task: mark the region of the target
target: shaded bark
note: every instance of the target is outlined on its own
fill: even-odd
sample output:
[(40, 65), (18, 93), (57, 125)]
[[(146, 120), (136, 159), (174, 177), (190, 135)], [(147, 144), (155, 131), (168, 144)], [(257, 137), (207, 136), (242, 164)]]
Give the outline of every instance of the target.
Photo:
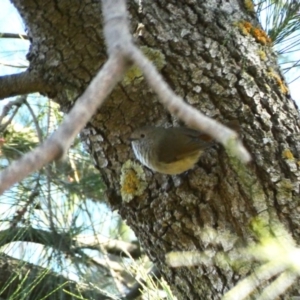
[[(187, 174), (171, 177), (153, 173), (144, 168), (148, 186), (142, 196), (136, 197), (129, 203), (123, 202), (120, 195), (120, 180), (121, 168), (125, 161), (133, 156), (127, 139), (132, 130), (145, 124), (160, 125), (179, 125), (180, 121), (171, 117), (158, 102), (156, 96), (148, 87), (142, 76), (134, 69), (122, 82), (81, 134), (94, 158), (108, 189), (108, 200), (114, 209), (118, 209), (121, 215), (133, 229), (152, 260), (156, 263), (179, 299), (218, 299), (240, 279), (252, 271), (253, 265), (249, 264), (246, 269), (224, 269), (218, 265), (171, 269), (165, 264), (165, 254), (170, 251), (199, 250), (210, 250), (216, 254), (220, 251), (228, 252), (257, 239), (251, 228), (251, 223), (258, 217), (270, 226), (278, 221), (282, 222), (298, 242), (299, 238), (299, 174), (298, 155), (300, 147), (299, 140), (299, 115), (294, 102), (289, 98), (279, 71), (271, 45), (266, 44), (263, 48), (251, 34), (243, 35), (238, 25), (247, 19), (255, 27), (259, 26), (253, 14), (248, 12), (242, 4), (233, 0), (227, 2), (211, 1), (161, 1), (143, 3), (143, 13), (138, 13), (138, 5), (133, 0), (128, 3), (133, 30), (141, 21), (145, 26), (145, 32), (138, 42), (161, 71), (168, 84), (189, 103), (208, 115), (225, 123), (232, 120), (239, 120), (241, 138), (254, 158), (246, 170), (228, 157), (221, 146), (214, 146), (205, 153), (196, 167)], [(28, 57), (31, 68), (53, 87), (57, 101), (67, 110), (106, 59), (101, 31), (100, 5), (98, 1), (51, 1), (13, 0), (23, 18), (32, 41)], [(294, 289), (283, 297), (299, 293), (299, 286), (295, 285)], [(213, 229), (215, 233), (213, 240), (209, 234)]]

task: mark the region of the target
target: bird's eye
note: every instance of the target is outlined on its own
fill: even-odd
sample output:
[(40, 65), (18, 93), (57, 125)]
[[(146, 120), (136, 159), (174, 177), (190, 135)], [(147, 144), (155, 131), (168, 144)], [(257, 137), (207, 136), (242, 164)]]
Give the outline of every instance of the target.
[(145, 134), (141, 134), (140, 137), (143, 138), (145, 137)]

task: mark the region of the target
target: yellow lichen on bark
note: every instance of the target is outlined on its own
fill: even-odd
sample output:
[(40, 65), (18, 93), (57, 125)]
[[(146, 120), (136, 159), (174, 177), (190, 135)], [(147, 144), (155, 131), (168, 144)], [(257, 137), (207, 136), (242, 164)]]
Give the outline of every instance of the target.
[(285, 149), (284, 151), (283, 149), (282, 156), (283, 158), (291, 160), (295, 158), (294, 157), (292, 153), (289, 149)]
[(145, 173), (140, 165), (128, 159), (122, 167), (121, 172), (121, 177), (120, 181), (121, 187), (121, 192), (122, 198), (124, 202), (128, 202), (132, 200), (135, 196), (141, 196), (147, 185), (145, 177)]
[(254, 4), (252, 0), (245, 0), (244, 2), (245, 8), (246, 6), (247, 11), (252, 12), (254, 12)]
[(268, 73), (268, 75), (275, 79), (275, 80), (283, 94), (289, 94), (289, 90), (285, 83), (284, 82), (278, 74), (272, 69), (270, 69)]

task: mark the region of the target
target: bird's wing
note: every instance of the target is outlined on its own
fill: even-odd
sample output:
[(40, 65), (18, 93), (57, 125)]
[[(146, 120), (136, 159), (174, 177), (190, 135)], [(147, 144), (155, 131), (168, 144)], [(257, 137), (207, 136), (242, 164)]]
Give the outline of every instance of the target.
[[(178, 161), (187, 156), (197, 154), (201, 149), (203, 150), (213, 144), (211, 137), (195, 130), (187, 128), (168, 128), (168, 134), (164, 137), (165, 141), (162, 144), (158, 150), (158, 161), (165, 163), (170, 163)], [(177, 136), (176, 143), (176, 147), (174, 147), (174, 136)], [(178, 129), (181, 132), (177, 132)]]

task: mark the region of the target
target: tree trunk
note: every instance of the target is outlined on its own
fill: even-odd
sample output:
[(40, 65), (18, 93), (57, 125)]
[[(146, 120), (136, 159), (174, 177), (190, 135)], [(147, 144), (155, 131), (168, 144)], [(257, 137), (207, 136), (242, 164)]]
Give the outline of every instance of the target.
[[(248, 263), (235, 268), (230, 264), (225, 268), (215, 263), (174, 269), (167, 266), (164, 255), (171, 251), (209, 251), (212, 261), (219, 252), (229, 253), (258, 239), (251, 228), (258, 219), (271, 228), (278, 220), (284, 224), (295, 240), (299, 241), (299, 166), (298, 155), (300, 147), (298, 113), (295, 103), (291, 100), (279, 70), (272, 46), (259, 27), (254, 13), (247, 10), (242, 1), (231, 0), (227, 1), (143, 1), (143, 11), (139, 14), (137, 1), (128, 1), (133, 34), (141, 22), (146, 28), (137, 40), (145, 53), (157, 66), (170, 86), (189, 103), (207, 115), (224, 123), (235, 120), (239, 123), (241, 139), (251, 154), (252, 162), (245, 168), (228, 157), (222, 146), (216, 145), (206, 151), (195, 168), (182, 175), (168, 176), (155, 173), (144, 167), (147, 187), (143, 193), (128, 202), (123, 201), (121, 195), (121, 168), (128, 159), (135, 159), (127, 139), (133, 130), (143, 125), (177, 126), (182, 124), (165, 110), (138, 71), (133, 68), (107, 101), (82, 132), (82, 136), (108, 188), (108, 200), (113, 209), (117, 209), (133, 230), (150, 257), (157, 265), (179, 299), (217, 299), (253, 270), (254, 264)], [(42, 78), (45, 84), (44, 90), (39, 82), (37, 90), (51, 96), (62, 105), (63, 110), (67, 111), (106, 59), (99, 2), (90, 0), (54, 1), (12, 0), (25, 22), (32, 42), (28, 56), (30, 63), (30, 73)], [(300, 294), (299, 284), (283, 297)]]

